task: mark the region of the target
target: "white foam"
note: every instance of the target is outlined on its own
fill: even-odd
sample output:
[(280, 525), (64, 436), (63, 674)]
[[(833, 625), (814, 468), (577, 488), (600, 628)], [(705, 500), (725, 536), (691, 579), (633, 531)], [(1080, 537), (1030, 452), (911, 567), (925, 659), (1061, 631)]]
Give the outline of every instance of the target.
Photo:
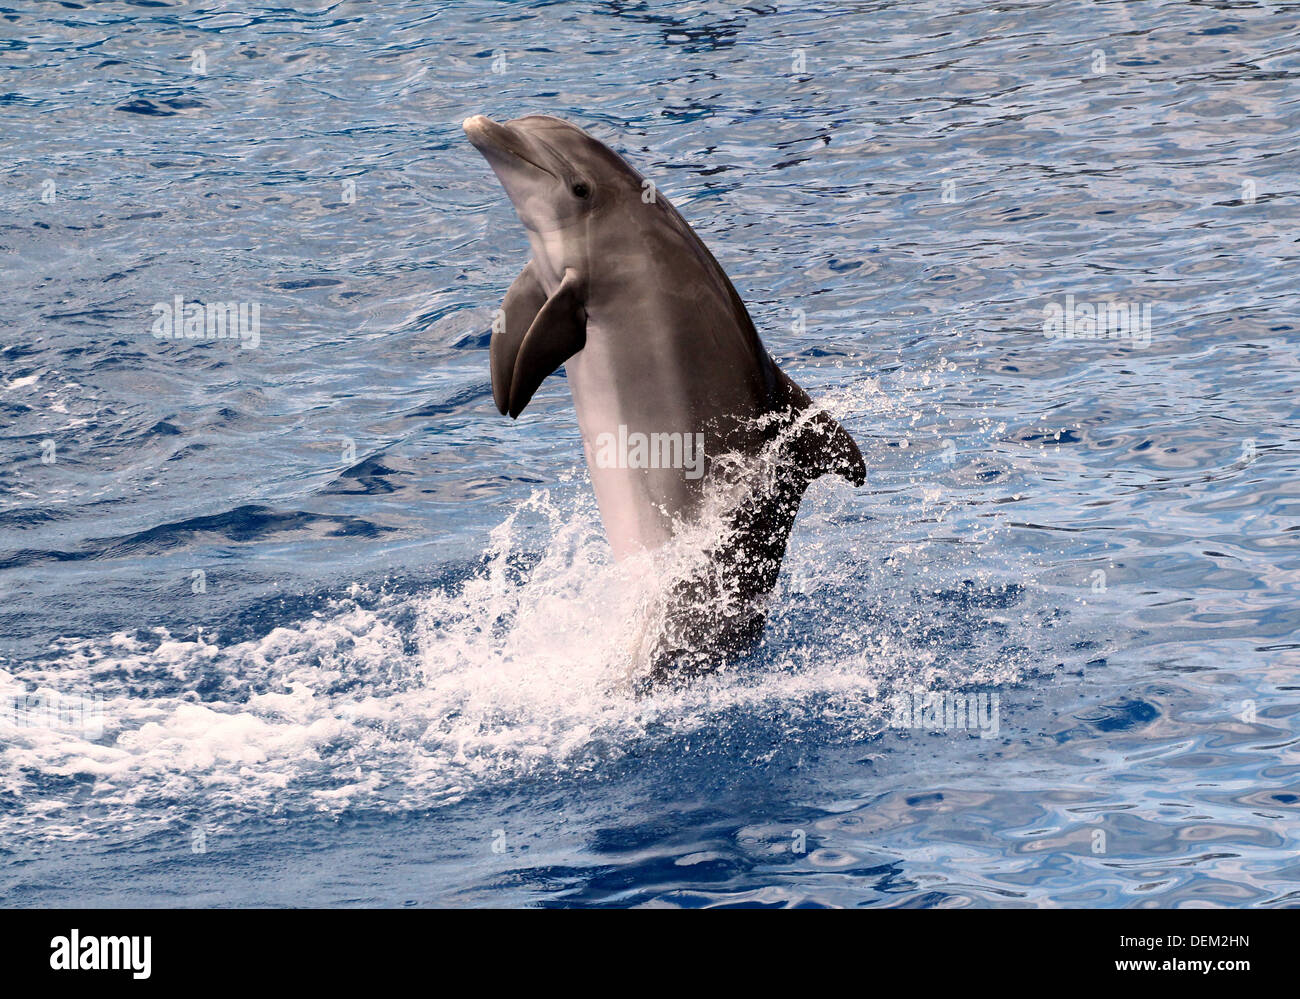
[[(724, 729), (742, 730), (747, 718), (775, 719), (789, 737), (858, 741), (884, 725), (883, 693), (899, 682), (957, 686), (978, 674), (987, 683), (1013, 677), (1013, 663), (949, 661), (911, 633), (925, 620), (906, 606), (909, 565), (913, 580), (940, 578), (933, 551), (904, 538), (882, 546), (878, 525), (858, 535), (835, 526), (845, 514), (863, 508), (863, 494), (824, 480), (809, 491), (774, 604), (767, 652), (758, 662), (639, 699), (629, 683), (646, 627), (647, 579), (663, 568), (636, 561), (614, 564), (590, 500), (560, 506), (540, 490), (492, 532), (483, 572), (419, 595), (387, 595), (361, 605), (345, 596), (311, 619), (282, 624), (260, 638), (239, 642), (116, 634), (101, 640), (62, 640), (53, 661), (24, 668), (20, 678), (0, 671), (0, 696), (22, 696), (36, 685), (104, 698), (101, 735), (0, 721), (0, 792), (17, 795), (22, 805), (0, 817), (0, 835), (76, 837), (112, 830), (302, 811), (331, 813), (350, 808), (391, 810), (438, 807), (490, 786), (538, 775), (588, 772), (631, 753), (650, 760), (658, 746), (687, 734), (713, 739)], [(795, 596), (806, 603), (849, 599), (849, 609), (807, 625), (782, 610)], [(225, 679), (216, 693), (199, 694), (214, 675)], [(414, 655), (403, 628), (416, 619)], [(754, 745), (754, 760), (772, 754), (771, 745)], [(933, 505), (918, 495), (905, 513)], [(902, 519), (882, 525), (896, 534)]]

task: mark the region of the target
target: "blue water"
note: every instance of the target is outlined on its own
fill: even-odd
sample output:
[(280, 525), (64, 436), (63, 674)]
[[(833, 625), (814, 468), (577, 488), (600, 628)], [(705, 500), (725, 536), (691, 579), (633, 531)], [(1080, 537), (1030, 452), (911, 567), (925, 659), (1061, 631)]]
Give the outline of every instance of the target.
[[(0, 903), (10, 905), (1284, 906), (1300, 903), (1300, 319), (1294, 285), (1300, 259), (1300, 3), (761, 4), (620, 3), (190, 5), (141, 3), (12, 3), (0, 13), (0, 264), (4, 282), (0, 385), (0, 736)], [(805, 499), (761, 649), (722, 675), (638, 701), (625, 678), (635, 588), (610, 557), (589, 491), (564, 378), (548, 380), (517, 424), (495, 413), (487, 377), (488, 324), (528, 250), (510, 205), (458, 123), (480, 111), (501, 119), (542, 111), (575, 120), (624, 154), (680, 208), (731, 275), (774, 357), (854, 433), (868, 464), (867, 486), (820, 481)], [(260, 343), (156, 340), (151, 306), (177, 297), (260, 304)], [(1067, 301), (1150, 306), (1150, 339), (1049, 339), (1044, 308)], [(900, 725), (890, 706), (917, 691), (997, 696), (997, 734)], [(71, 702), (95, 711), (54, 719), (41, 706)]]

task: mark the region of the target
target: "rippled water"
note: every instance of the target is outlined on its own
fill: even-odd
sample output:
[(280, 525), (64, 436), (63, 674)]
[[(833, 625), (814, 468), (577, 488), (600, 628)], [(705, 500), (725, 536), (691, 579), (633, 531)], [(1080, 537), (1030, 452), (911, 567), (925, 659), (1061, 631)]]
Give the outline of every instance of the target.
[[(1275, 905), (1300, 902), (1300, 505), (1297, 489), (1300, 3), (878, 3), (732, 6), (710, 3), (347, 3), (241, 8), (142, 2), (14, 4), (0, 12), (4, 314), (0, 367), (0, 695), (0, 898), (5, 904)], [(763, 646), (742, 666), (679, 691), (634, 699), (620, 670), (634, 591), (607, 549), (590, 497), (565, 381), (550, 379), (517, 425), (496, 415), (486, 374), (489, 319), (528, 252), (511, 207), (458, 125), (478, 111), (500, 118), (545, 111), (578, 122), (622, 152), (672, 199), (729, 271), (775, 358), (854, 432), (869, 466), (864, 489), (823, 480), (805, 500)], [(174, 298), (260, 304), (259, 345), (154, 339), (152, 305)], [(997, 734), (897, 728), (891, 699), (919, 690), (997, 695)], [(1150, 306), (1150, 337), (1049, 339), (1044, 309), (1068, 299)]]

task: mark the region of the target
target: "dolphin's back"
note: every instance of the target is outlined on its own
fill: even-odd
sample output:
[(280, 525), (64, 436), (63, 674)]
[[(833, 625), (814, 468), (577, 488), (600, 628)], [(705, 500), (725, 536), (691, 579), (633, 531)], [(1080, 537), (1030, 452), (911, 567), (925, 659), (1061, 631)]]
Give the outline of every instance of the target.
[[(799, 463), (804, 485), (825, 474), (836, 474), (860, 486), (865, 478), (865, 466), (856, 443), (840, 424), (823, 411), (817, 411), (815, 416), (807, 416), (815, 407), (807, 393), (777, 365), (765, 348), (749, 313), (733, 283), (712, 253), (672, 203), (666, 197), (662, 203), (673, 227), (699, 261), (701, 267), (724, 292), (732, 321), (764, 388), (759, 415), (778, 417), (768, 425), (790, 437), (785, 443), (790, 459)], [(802, 418), (808, 426), (802, 431), (791, 433), (790, 424)], [(775, 434), (765, 434), (763, 442), (770, 442)]]

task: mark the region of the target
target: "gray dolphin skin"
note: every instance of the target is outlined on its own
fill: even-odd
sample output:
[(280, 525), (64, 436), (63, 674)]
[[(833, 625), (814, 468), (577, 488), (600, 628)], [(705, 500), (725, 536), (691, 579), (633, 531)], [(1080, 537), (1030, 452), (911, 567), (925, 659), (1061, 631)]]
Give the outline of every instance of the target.
[(501, 412), (517, 419), (546, 376), (565, 366), (600, 514), (616, 558), (659, 548), (704, 514), (709, 489), (724, 480), (732, 486), (719, 537), (710, 542), (704, 568), (668, 587), (660, 632), (646, 664), (649, 683), (705, 672), (750, 648), (763, 632), (766, 597), (776, 582), (799, 504), (809, 483), (824, 474), (836, 474), (859, 486), (866, 480), (863, 459), (853, 439), (776, 365), (762, 344), (745, 307), (722, 268), (674, 207), (615, 152), (576, 126), (553, 116), (532, 115), (500, 123), (478, 114), (463, 122), (464, 132), (498, 176), (526, 231), (532, 256), (508, 290), (490, 340), (490, 368), (494, 401)]

